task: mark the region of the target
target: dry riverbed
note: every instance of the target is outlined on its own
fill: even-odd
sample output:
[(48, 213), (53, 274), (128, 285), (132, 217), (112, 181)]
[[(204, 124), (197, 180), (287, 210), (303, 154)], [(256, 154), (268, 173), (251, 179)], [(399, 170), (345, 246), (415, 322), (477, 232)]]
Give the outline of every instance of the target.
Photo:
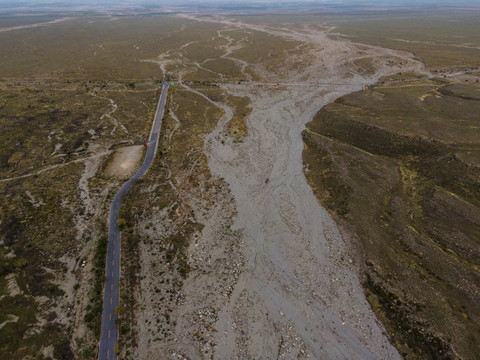
[[(207, 207), (196, 198), (189, 201), (197, 222), (204, 224), (203, 231), (197, 232), (188, 249), (189, 272), (179, 292), (175, 294), (176, 304), (168, 316), (172, 325), (172, 334), (164, 340), (155, 339), (139, 322), (139, 342), (136, 356), (141, 358), (284, 359), (312, 358), (317, 359), (399, 359), (399, 354), (391, 345), (383, 327), (375, 317), (364, 295), (356, 266), (360, 261), (356, 247), (344, 241), (331, 217), (319, 204), (305, 178), (302, 160), (303, 143), (301, 134), (306, 124), (320, 108), (345, 94), (362, 89), (382, 76), (403, 71), (422, 71), (423, 67), (408, 54), (380, 48), (360, 46), (344, 41), (332, 40), (324, 32), (307, 28), (300, 30), (285, 30), (234, 22), (220, 18), (200, 20), (221, 23), (229, 28), (259, 31), (306, 44), (305, 53), (285, 60), (282, 72), (270, 72), (260, 63), (248, 64), (260, 78), (258, 83), (221, 85), (221, 89), (232, 95), (251, 98), (251, 110), (246, 122), (248, 134), (240, 140), (229, 136), (226, 127), (234, 112), (225, 103), (211, 102), (223, 109), (224, 113), (215, 130), (206, 137), (204, 151), (208, 157), (210, 173), (222, 181), (213, 206)], [(157, 307), (148, 307), (148, 318), (165, 311), (159, 301)], [(368, 72), (354, 64), (354, 59), (368, 59)], [(151, 254), (144, 252), (142, 263), (153, 262)], [(307, 64), (299, 68), (292, 65), (300, 60)], [(148, 291), (147, 280), (144, 280), (143, 295)], [(141, 272), (141, 277), (149, 277), (148, 272)], [(235, 52), (229, 52), (229, 58), (235, 58)], [(156, 224), (167, 231), (166, 224)], [(280, 85), (266, 85), (263, 81)]]

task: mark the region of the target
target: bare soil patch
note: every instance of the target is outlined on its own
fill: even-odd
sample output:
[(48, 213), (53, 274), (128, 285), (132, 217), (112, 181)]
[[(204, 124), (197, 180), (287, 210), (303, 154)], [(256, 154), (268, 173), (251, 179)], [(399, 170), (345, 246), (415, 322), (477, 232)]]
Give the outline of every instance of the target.
[(143, 145), (134, 145), (136, 146), (131, 146), (120, 148), (114, 154), (110, 164), (106, 168), (105, 175), (110, 176), (114, 176), (127, 177), (132, 174), (142, 157), (143, 151)]

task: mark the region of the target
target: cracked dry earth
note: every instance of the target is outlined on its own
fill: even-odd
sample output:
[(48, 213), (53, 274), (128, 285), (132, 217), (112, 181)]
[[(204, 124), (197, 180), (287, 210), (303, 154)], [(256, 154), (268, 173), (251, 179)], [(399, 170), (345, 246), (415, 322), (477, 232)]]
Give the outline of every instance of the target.
[[(281, 76), (269, 72), (259, 64), (250, 64), (263, 79), (281, 86), (268, 86), (264, 84), (222, 85), (222, 89), (233, 95), (250, 97), (252, 111), (247, 120), (248, 134), (240, 143), (225, 136), (225, 126), (233, 112), (224, 104), (217, 104), (227, 112), (216, 128), (205, 140), (205, 152), (209, 159), (209, 168), (213, 175), (224, 180), (224, 187), (216, 195), (215, 204), (206, 210), (192, 199), (190, 205), (195, 211), (196, 220), (206, 226), (191, 243), (188, 253), (191, 270), (184, 282), (170, 317), (175, 320), (171, 336), (163, 341), (150, 342), (147, 333), (140, 330), (137, 354), (140, 358), (235, 359), (400, 359), (399, 355), (389, 342), (383, 327), (375, 317), (364, 295), (355, 265), (355, 249), (344, 241), (331, 217), (319, 204), (305, 178), (302, 157), (303, 144), (301, 134), (306, 124), (321, 107), (341, 96), (373, 83), (382, 76), (403, 71), (423, 72), (422, 65), (414, 61), (409, 54), (373, 47), (359, 46), (349, 42), (332, 40), (323, 32), (306, 28), (300, 31), (276, 29), (209, 18), (230, 27), (259, 30), (310, 44), (304, 55), (309, 64), (300, 70), (285, 68)], [(373, 75), (362, 75), (350, 66), (352, 60), (363, 57), (373, 57), (376, 71)]]

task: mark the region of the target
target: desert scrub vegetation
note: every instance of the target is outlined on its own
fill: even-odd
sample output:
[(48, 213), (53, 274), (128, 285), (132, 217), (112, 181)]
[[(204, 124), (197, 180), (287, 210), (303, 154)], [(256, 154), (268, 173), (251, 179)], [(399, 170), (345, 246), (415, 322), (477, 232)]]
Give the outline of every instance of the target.
[(0, 174), (5, 178), (24, 175), (52, 165), (59, 165), (92, 155), (98, 146), (108, 142), (116, 142), (125, 141), (136, 142), (146, 138), (149, 133), (148, 127), (155, 111), (156, 91), (151, 87), (134, 91), (122, 89), (94, 87), (86, 88), (82, 86), (64, 85), (54, 89), (30, 86), (8, 87), (0, 89), (4, 101), (0, 105), (2, 112), (0, 126), (1, 133), (0, 154)]
[[(0, 51), (11, 55), (2, 59), (1, 63), (0, 78), (10, 78), (51, 79), (77, 81), (100, 81), (139, 82), (158, 78), (159, 74), (157, 65), (142, 60), (153, 57), (176, 46), (178, 40), (190, 36), (180, 31), (181, 26), (189, 21), (167, 16), (158, 16), (151, 18), (130, 17), (117, 21), (109, 21), (105, 18), (90, 18), (86, 16), (57, 24), (14, 32), (0, 33)], [(61, 37), (55, 36), (61, 32)], [(192, 23), (192, 27), (199, 26)]]
[(56, 358), (69, 359), (73, 356), (69, 336), (72, 329), (62, 325), (67, 294), (61, 281), (67, 274), (66, 258), (74, 257), (78, 254), (77, 233), (75, 227), (75, 214), (82, 211), (82, 202), (77, 191), (77, 184), (83, 170), (83, 164), (67, 162), (88, 154), (87, 140), (91, 138), (80, 125), (89, 125), (89, 116), (79, 108), (81, 103), (93, 116), (101, 114), (101, 106), (82, 89), (67, 89), (63, 91), (43, 91), (29, 87), (1, 88), (3, 101), (1, 105), (2, 112), (0, 124), (0, 173), (2, 179), (34, 173), (49, 166), (62, 165), (46, 172), (21, 179), (13, 179), (0, 182), (0, 239), (2, 246), (0, 253), (0, 277), (7, 279), (7, 287), (2, 294), (1, 307), (7, 321), (0, 330), (1, 343), (0, 358), (21, 359), (49, 348), (53, 348), (53, 354)]
[(232, 119), (228, 122), (225, 128), (226, 132), (226, 135), (232, 137), (236, 140), (240, 140), (247, 135), (246, 119), (251, 112), (251, 108), (249, 106), (250, 102), (251, 102), (249, 97), (243, 97), (228, 95), (226, 100), (226, 104), (231, 107), (233, 111), (233, 115)]
[[(186, 82), (201, 82), (205, 83), (226, 82), (240, 82), (260, 79), (257, 69), (264, 73), (265, 71), (279, 75), (287, 67), (285, 63), (286, 59), (295, 55), (302, 54), (305, 49), (300, 49), (304, 44), (260, 31), (226, 30), (219, 24), (211, 24), (205, 23), (201, 29), (197, 29), (198, 33), (194, 41), (187, 42), (182, 46), (173, 50), (167, 55), (162, 55), (163, 60), (172, 60), (166, 65), (167, 71), (182, 73), (182, 80)], [(292, 65), (296, 68), (305, 65), (308, 59), (297, 60), (298, 62)]]
[(454, 359), (457, 355), (463, 358), (476, 358), (480, 333), (479, 307), (475, 296), (479, 282), (480, 188), (479, 139), (478, 114), (480, 103), (476, 100), (478, 85), (439, 81), (421, 81), (395, 84), (381, 79), (375, 86), (343, 97), (323, 108), (308, 125), (303, 134), (306, 147), (303, 154), (306, 176), (319, 200), (334, 214), (341, 223), (353, 229), (360, 242), (364, 254), (365, 287), (368, 299), (379, 317), (383, 321), (400, 353), (409, 358)]
[[(87, 83), (118, 82), (124, 84), (135, 84), (135, 90), (142, 82), (153, 82), (163, 77), (157, 62), (161, 54), (165, 60), (173, 60), (165, 67), (168, 72), (175, 73), (190, 68), (197, 68), (197, 64), (205, 64), (205, 74), (222, 73), (226, 78), (236, 80), (242, 74), (236, 62), (220, 57), (225, 54), (226, 39), (218, 35), (217, 31), (222, 29), (222, 25), (208, 22), (201, 22), (170, 16), (157, 15), (146, 17), (126, 17), (116, 21), (100, 18), (81, 17), (49, 26), (32, 29), (24, 29), (20, 32), (10, 32), (0, 33), (0, 52), (11, 55), (1, 59), (0, 78), (5, 79), (56, 80)], [(62, 37), (55, 36), (62, 32)]]
[(22, 175), (44, 166), (59, 164), (88, 154), (88, 144), (93, 135), (87, 131), (91, 129), (99, 131), (98, 121), (104, 110), (104, 105), (101, 100), (93, 98), (83, 89), (66, 87), (64, 91), (52, 90), (45, 91), (40, 88), (26, 87), (0, 89), (0, 94), (3, 99), (0, 127), (1, 138), (0, 145), (0, 174), (4, 178)]
[(214, 59), (209, 59), (199, 65), (197, 65), (193, 71), (189, 70), (183, 77), (183, 80), (187, 82), (206, 82), (210, 83), (221, 82), (231, 82), (246, 81), (249, 75), (254, 77), (254, 73), (248, 68), (243, 69), (233, 60), (220, 57)]
[(230, 34), (230, 32), (223, 31), (221, 25), (217, 24), (208, 24), (204, 23), (202, 29), (197, 29), (196, 40), (187, 42), (177, 48), (168, 52), (168, 55), (162, 55), (163, 60), (169, 60), (165, 66), (169, 72), (182, 74), (182, 80), (186, 82), (231, 82), (244, 81), (254, 77), (254, 73), (240, 61), (230, 56), (229, 48), (234, 47), (243, 46), (243, 40), (237, 40), (223, 34), (224, 32)]
[(302, 44), (301, 42), (292, 40), (287, 40), (281, 37), (258, 31), (251, 30), (249, 35), (247, 37), (245, 46), (233, 52), (232, 57), (245, 61), (252, 65), (252, 67), (259, 66), (268, 72), (274, 73), (278, 76), (284, 67), (288, 52), (293, 51)]
[(63, 258), (77, 253), (73, 216), (69, 208), (62, 204), (62, 198), (73, 203), (77, 201), (76, 194), (71, 193), (71, 188), (75, 187), (80, 165), (75, 164), (33, 177), (0, 184), (0, 237), (2, 246), (0, 252), (0, 277), (6, 280), (7, 286), (2, 288), (0, 304), (2, 316), (16, 320), (4, 324), (0, 330), (0, 358), (21, 359), (33, 355), (50, 346), (55, 349), (54, 354), (57, 359), (69, 359), (73, 356), (67, 330), (56, 321), (62, 312), (58, 307), (65, 293), (58, 281), (67, 271)]
[[(89, 250), (92, 243), (104, 244), (105, 233), (97, 223), (109, 210), (92, 206), (100, 201), (109, 201), (105, 191), (115, 186), (115, 181), (100, 175), (102, 156), (109, 153), (108, 149), (122, 143), (138, 142), (147, 136), (155, 108), (157, 92), (152, 87), (138, 86), (133, 90), (118, 86), (77, 85), (67, 83), (44, 87), (37, 85), (1, 87), (0, 144), (0, 240), (2, 245), (0, 253), (0, 276), (8, 286), (2, 290), (2, 312), (5, 308), (5, 324), (0, 330), (1, 337), (0, 358), (23, 359), (32, 352), (50, 354), (59, 359), (69, 359), (85, 350), (86, 357), (95, 353), (94, 341), (99, 329), (102, 306), (104, 255), (101, 248)], [(115, 136), (110, 135), (115, 128), (120, 129), (121, 123), (127, 131), (115, 130)], [(114, 116), (117, 124), (104, 114)]]
[(218, 58), (218, 59), (206, 61), (202, 66), (206, 68), (223, 75), (223, 78), (232, 81), (239, 81), (246, 78), (243, 73), (241, 68), (234, 60), (222, 58)]
[(58, 19), (62, 17), (61, 13), (57, 15), (55, 14), (29, 14), (24, 16), (20, 15), (14, 16), (4, 15), (0, 16), (0, 29), (5, 28), (18, 26), (35, 24), (39, 23), (43, 23)]
[(81, 160), (95, 155), (107, 146), (98, 137), (105, 129), (100, 119), (102, 114), (109, 110), (110, 104), (91, 96), (84, 87), (66, 85), (47, 89), (29, 86), (17, 86), (0, 89), (4, 98), (0, 126), (1, 130), (0, 165), (0, 205), (1, 277), (7, 279), (7, 289), (2, 300), (2, 311), (10, 320), (0, 330), (2, 341), (0, 348), (0, 358), (21, 359), (29, 356), (30, 352), (50, 355), (60, 359), (72, 359), (77, 349), (72, 342), (76, 309), (81, 313), (81, 293), (79, 279), (89, 277), (81, 269), (83, 247), (87, 248), (93, 232), (93, 214), (85, 202), (85, 196), (95, 199), (104, 184), (87, 179), (85, 190), (78, 185), (85, 172), (86, 164)]
[(117, 86), (109, 86), (108, 88), (94, 87), (90, 90), (90, 95), (103, 101), (104, 108), (108, 109), (109, 116), (104, 116), (104, 126), (108, 126), (97, 135), (101, 135), (103, 140), (110, 140), (116, 142), (123, 140), (135, 141), (137, 143), (148, 138), (151, 124), (153, 120), (156, 109), (156, 101), (158, 97), (158, 90), (150, 86), (136, 86), (134, 89)]

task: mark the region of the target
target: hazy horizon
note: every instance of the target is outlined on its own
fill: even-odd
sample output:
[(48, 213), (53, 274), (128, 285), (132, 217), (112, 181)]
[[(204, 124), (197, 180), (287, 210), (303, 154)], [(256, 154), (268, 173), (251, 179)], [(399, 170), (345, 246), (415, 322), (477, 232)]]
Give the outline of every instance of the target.
[(72, 6), (87, 6), (91, 5), (96, 7), (115, 6), (115, 7), (128, 5), (148, 7), (160, 6), (190, 6), (223, 5), (227, 6), (258, 5), (267, 5), (272, 7), (289, 5), (314, 6), (342, 6), (369, 7), (373, 6), (381, 8), (410, 7), (415, 8), (429, 6), (438, 7), (447, 6), (464, 7), (480, 5), (480, 0), (466, 0), (462, 1), (444, 0), (439, 1), (433, 0), (413, 1), (415, 0), (327, 0), (245, 0), (241, 1), (235, 0), (133, 0), (104, 0), (100, 1), (90, 0), (26, 0), (22, 1), (0, 0), (0, 5), (14, 8), (19, 7), (27, 7), (30, 5), (51, 7)]

